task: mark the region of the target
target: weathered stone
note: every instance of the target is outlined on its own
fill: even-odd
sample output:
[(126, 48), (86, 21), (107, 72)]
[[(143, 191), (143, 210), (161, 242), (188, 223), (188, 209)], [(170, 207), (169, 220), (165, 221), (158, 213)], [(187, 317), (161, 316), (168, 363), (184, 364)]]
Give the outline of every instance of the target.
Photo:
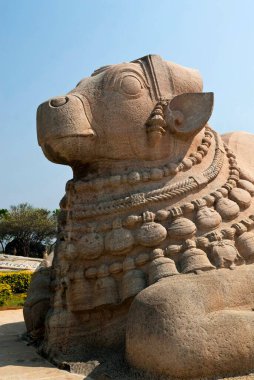
[[(214, 376), (250, 371), (254, 349), (252, 341), (254, 318), (253, 312), (252, 265), (230, 271), (237, 266), (254, 263), (253, 235), (254, 225), (253, 179), (254, 161), (253, 155), (254, 137), (243, 133), (229, 134), (222, 139), (207, 123), (213, 108), (213, 93), (202, 93), (202, 81), (198, 72), (150, 55), (129, 63), (107, 66), (95, 71), (92, 76), (83, 80), (65, 96), (53, 98), (39, 106), (37, 116), (38, 141), (46, 157), (56, 163), (71, 165), (74, 178), (67, 183), (59, 220), (59, 236), (50, 278), (51, 304), (46, 319), (46, 330), (43, 347), (48, 355), (76, 359), (93, 349), (117, 348), (125, 343), (126, 321), (129, 316), (127, 331), (127, 357), (132, 366), (155, 374), (176, 377)], [(29, 310), (26, 319), (30, 327), (39, 318)], [(131, 307), (132, 299), (140, 292)], [(241, 304), (246, 310), (240, 312)], [(149, 287), (155, 281), (159, 282)]]
[(223, 376), (227, 374), (239, 374), (253, 370), (254, 335), (254, 317), (253, 304), (254, 278), (253, 273), (254, 265), (240, 267), (234, 271), (224, 269), (208, 272), (201, 275), (184, 275), (164, 279), (146, 289), (137, 296), (133, 302), (128, 316), (126, 345), (127, 359), (136, 367), (157, 374), (167, 375), (171, 378), (200, 378), (212, 376)]

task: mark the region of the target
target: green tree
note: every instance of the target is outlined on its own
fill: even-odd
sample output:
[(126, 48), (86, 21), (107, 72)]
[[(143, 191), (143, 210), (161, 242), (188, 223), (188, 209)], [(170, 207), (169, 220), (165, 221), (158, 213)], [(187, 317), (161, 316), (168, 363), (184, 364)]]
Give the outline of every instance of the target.
[(0, 209), (0, 244), (2, 248), (2, 252), (6, 251), (5, 250), (5, 246), (7, 242), (11, 239), (10, 234), (9, 236), (8, 231), (6, 228), (6, 224), (5, 226), (4, 220), (6, 217), (8, 213), (8, 210), (6, 209)]
[(5, 236), (5, 240), (16, 239), (22, 247), (22, 254), (25, 256), (29, 256), (31, 243), (41, 243), (47, 245), (52, 244), (56, 237), (57, 220), (57, 216), (55, 212), (50, 212), (49, 210), (41, 208), (35, 208), (27, 203), (23, 203), (16, 206), (11, 206), (9, 211), (0, 218), (0, 238)]

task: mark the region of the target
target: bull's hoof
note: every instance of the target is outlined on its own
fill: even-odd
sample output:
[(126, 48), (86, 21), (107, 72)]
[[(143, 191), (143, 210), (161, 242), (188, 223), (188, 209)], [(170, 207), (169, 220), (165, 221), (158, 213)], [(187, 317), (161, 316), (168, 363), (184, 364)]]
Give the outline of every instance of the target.
[(254, 369), (254, 313), (252, 309), (254, 305), (254, 264), (231, 271), (224, 269), (198, 275), (184, 275), (162, 280), (141, 292), (134, 301), (130, 310), (127, 327), (126, 352), (129, 363), (136, 368), (158, 376), (163, 375), (170, 378), (205, 378), (203, 377), (243, 374), (247, 373)]

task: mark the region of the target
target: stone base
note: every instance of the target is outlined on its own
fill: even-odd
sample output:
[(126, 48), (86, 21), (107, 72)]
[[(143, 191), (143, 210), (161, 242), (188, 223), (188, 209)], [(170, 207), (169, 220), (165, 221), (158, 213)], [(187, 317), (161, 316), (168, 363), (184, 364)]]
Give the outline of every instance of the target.
[(125, 337), (127, 317), (127, 311), (123, 308), (122, 313), (118, 313), (117, 319), (113, 309), (101, 309), (90, 315), (89, 320), (85, 323), (85, 319), (88, 313), (84, 312), (78, 312), (74, 313), (66, 310), (53, 313), (49, 312), (46, 322), (46, 333), (42, 348), (43, 353), (52, 360), (75, 361), (86, 361), (95, 356), (100, 356), (102, 346), (104, 351), (111, 350), (120, 350), (125, 344)]

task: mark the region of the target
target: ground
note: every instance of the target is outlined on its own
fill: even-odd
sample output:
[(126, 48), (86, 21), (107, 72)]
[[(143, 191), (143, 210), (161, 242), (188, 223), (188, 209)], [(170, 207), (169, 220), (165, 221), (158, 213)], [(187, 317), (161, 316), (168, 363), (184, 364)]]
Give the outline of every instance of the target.
[(84, 379), (84, 376), (80, 375), (71, 374), (65, 371), (58, 369), (37, 354), (35, 348), (27, 345), (27, 343), (21, 339), (21, 335), (25, 332), (25, 326), (23, 318), (23, 312), (21, 308), (17, 310), (8, 310), (0, 311), (0, 380), (50, 380), (54, 379), (59, 380), (79, 380)]
[[(97, 377), (87, 377), (83, 375), (76, 375), (59, 369), (37, 354), (36, 349), (32, 346), (27, 345), (27, 343), (20, 338), (25, 331), (25, 326), (23, 318), (23, 313), (22, 309), (18, 309), (14, 310), (0, 310), (0, 379), (3, 380), (109, 380), (113, 377), (101, 374), (95, 375)], [(254, 374), (251, 375), (224, 379), (227, 380), (254, 380)], [(82, 368), (88, 370), (88, 363), (84, 364), (83, 363), (75, 369), (82, 371)], [(114, 373), (113, 379), (123, 380), (123, 375), (117, 378)]]

